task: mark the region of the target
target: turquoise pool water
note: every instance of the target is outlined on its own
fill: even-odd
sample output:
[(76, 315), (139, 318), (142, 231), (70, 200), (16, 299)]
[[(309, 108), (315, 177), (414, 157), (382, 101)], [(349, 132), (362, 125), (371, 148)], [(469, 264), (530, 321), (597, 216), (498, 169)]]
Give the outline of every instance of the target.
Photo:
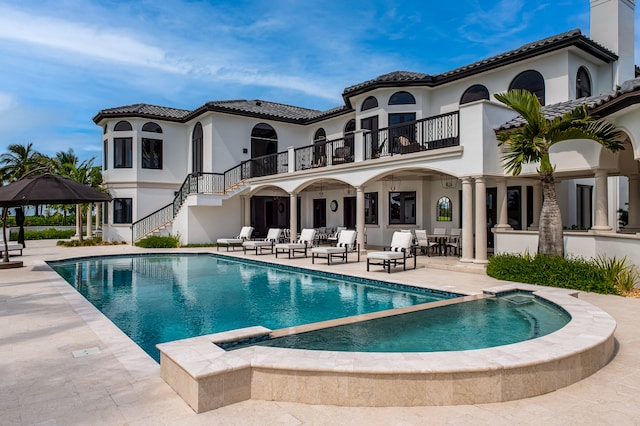
[(549, 334), (565, 326), (570, 320), (569, 314), (556, 306), (542, 301), (529, 294), (517, 293), (495, 298), (476, 300), (399, 315), (313, 331), (306, 333), (276, 338), (254, 344), (267, 346), (320, 350), (370, 352), (425, 352), (470, 350), (505, 345), (532, 339)]
[(158, 361), (159, 353), (155, 346), (159, 343), (257, 325), (275, 329), (412, 305), (454, 297), (459, 295), (424, 291), (403, 286), (389, 286), (376, 282), (304, 272), (292, 268), (267, 266), (259, 262), (236, 260), (214, 255), (187, 255), (172, 254), (104, 257), (51, 262), (50, 266), (152, 357)]

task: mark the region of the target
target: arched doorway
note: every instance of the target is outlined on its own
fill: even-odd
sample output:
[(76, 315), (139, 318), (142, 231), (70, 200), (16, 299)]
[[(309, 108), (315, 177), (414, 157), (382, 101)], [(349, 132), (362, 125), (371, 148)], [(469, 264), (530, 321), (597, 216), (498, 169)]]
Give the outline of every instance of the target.
[(265, 123), (259, 123), (252, 129), (251, 140), (252, 177), (256, 177), (277, 174), (277, 160), (276, 156), (269, 155), (278, 153), (277, 138), (277, 134), (273, 127)]

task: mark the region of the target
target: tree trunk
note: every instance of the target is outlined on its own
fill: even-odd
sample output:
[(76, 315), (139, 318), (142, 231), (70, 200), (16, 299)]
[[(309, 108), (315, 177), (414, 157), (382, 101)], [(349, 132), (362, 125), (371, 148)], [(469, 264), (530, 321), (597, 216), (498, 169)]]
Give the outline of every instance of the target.
[(552, 174), (541, 174), (541, 184), (544, 197), (540, 216), (538, 253), (559, 256), (564, 256), (564, 247), (562, 223), (561, 213), (558, 205), (554, 178)]

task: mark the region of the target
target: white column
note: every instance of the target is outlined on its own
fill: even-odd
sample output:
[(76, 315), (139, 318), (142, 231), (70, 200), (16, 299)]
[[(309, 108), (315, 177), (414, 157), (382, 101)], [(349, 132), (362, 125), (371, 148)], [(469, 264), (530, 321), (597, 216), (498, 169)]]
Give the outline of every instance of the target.
[(93, 221), (92, 218), (92, 203), (88, 204), (87, 212), (87, 216), (86, 223), (87, 223), (86, 230), (86, 237), (91, 239), (93, 231), (92, 226)]
[(472, 181), (471, 177), (461, 177), (462, 187), (463, 202), (462, 209), (462, 255), (460, 261), (463, 262), (469, 263), (473, 262), (473, 189), (471, 185)]
[(247, 196), (242, 196), (243, 220), (243, 226), (250, 226), (251, 224), (251, 212), (250, 203), (251, 197)]
[(97, 203), (96, 205), (96, 209), (95, 226), (96, 230), (100, 230), (101, 228), (101, 207), (102, 203)]
[(76, 232), (75, 237), (81, 240), (82, 240), (82, 209), (80, 204), (76, 204)]
[(507, 197), (507, 186), (505, 178), (497, 178), (497, 202), (498, 214), (497, 223), (494, 227), (501, 229), (509, 229), (510, 227), (508, 220), (508, 213), (507, 206), (508, 208)]
[(623, 232), (640, 232), (640, 175), (636, 174), (628, 176), (628, 203), (627, 207), (628, 211), (628, 218), (627, 225), (624, 227)]
[(292, 191), (290, 194), (290, 226), (289, 224), (290, 232), (290, 241), (293, 242), (297, 239), (297, 193)]
[(487, 263), (487, 218), (486, 211), (487, 207), (486, 200), (486, 186), (484, 177), (477, 177), (475, 180), (475, 242), (475, 256), (474, 263), (478, 263), (482, 264)]
[(357, 242), (359, 245), (361, 250), (365, 250), (365, 203), (364, 188), (359, 186), (356, 189), (356, 220)]
[(541, 183), (538, 179), (533, 186), (533, 201), (532, 205), (533, 215), (533, 222), (529, 228), (529, 230), (534, 230), (534, 231), (539, 229), (539, 224), (540, 216), (542, 205), (542, 190)]
[(595, 173), (595, 225), (590, 229), (600, 231), (611, 231), (612, 229), (608, 224), (608, 199), (607, 176), (607, 171), (599, 169)]

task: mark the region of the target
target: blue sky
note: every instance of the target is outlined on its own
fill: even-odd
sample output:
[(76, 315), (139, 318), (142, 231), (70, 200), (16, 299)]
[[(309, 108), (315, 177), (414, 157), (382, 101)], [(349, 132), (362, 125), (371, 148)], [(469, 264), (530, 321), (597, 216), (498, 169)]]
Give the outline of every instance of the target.
[[(323, 110), (341, 105), (343, 88), (391, 71), (402, 70), (437, 74), (570, 29), (581, 28), (588, 36), (589, 0), (577, 0), (538, 2), (519, 0), (483, 1), (478, 0), (434, 1), (351, 0), (347, 1), (239, 0), (202, 1), (190, 0), (145, 0), (136, 2), (73, 0), (0, 1), (0, 154), (11, 144), (32, 142), (36, 150), (48, 155), (72, 148), (81, 159), (96, 157), (95, 165), (101, 163), (101, 130), (91, 120), (99, 110), (138, 102), (193, 110), (208, 101), (231, 99), (260, 99)], [(636, 11), (636, 29), (640, 27)]]

